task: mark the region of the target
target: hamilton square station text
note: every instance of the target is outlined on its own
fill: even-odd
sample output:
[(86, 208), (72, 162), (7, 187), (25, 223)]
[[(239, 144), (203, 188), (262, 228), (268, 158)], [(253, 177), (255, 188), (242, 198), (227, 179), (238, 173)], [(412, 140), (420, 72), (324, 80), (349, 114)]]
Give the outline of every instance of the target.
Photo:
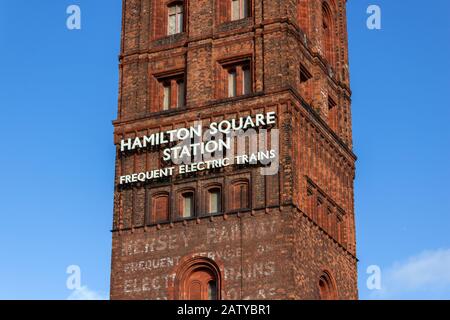
[[(128, 152), (142, 149), (163, 148), (162, 157), (164, 161), (169, 162), (175, 165), (148, 171), (124, 175), (119, 177), (119, 185), (142, 182), (169, 177), (175, 174), (184, 174), (226, 167), (235, 164), (239, 165), (258, 164), (267, 165), (278, 159), (278, 129), (270, 129), (270, 139), (271, 149), (267, 148), (268, 137), (267, 128), (274, 126), (276, 122), (276, 112), (268, 112), (268, 113), (211, 123), (206, 131), (200, 122), (189, 128), (182, 128), (150, 134), (140, 137), (124, 139), (120, 141), (120, 152)], [(235, 141), (237, 141), (237, 152), (235, 152)]]

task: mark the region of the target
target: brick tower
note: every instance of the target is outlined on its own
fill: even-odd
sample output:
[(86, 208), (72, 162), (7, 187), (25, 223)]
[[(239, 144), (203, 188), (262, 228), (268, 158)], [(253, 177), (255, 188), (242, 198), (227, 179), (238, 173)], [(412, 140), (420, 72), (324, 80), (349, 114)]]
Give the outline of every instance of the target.
[[(353, 188), (356, 158), (352, 151), (352, 138), (346, 17), (346, 0), (124, 0), (120, 63), (120, 84), (118, 116), (114, 124), (116, 153), (111, 285), (111, 299), (358, 299)], [(268, 113), (276, 115), (276, 122), (271, 128), (279, 131), (279, 170), (274, 174), (263, 174), (260, 165), (233, 165), (188, 173), (163, 174), (162, 169), (173, 165), (163, 157), (163, 149), (175, 143), (169, 142), (164, 147), (149, 138), (181, 128), (192, 128), (198, 120), (206, 128), (211, 123)], [(152, 179), (140, 179), (150, 171), (154, 172)]]

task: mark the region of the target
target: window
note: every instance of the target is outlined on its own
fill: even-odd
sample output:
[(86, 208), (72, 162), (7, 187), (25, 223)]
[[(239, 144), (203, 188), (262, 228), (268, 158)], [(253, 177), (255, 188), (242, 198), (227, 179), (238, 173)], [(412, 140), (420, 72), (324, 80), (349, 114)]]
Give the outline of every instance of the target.
[(217, 300), (217, 284), (215, 280), (210, 280), (208, 283), (208, 300)]
[(168, 8), (168, 35), (171, 35), (183, 32), (183, 4), (181, 3), (174, 3), (176, 4), (171, 4)]
[(304, 65), (301, 65), (300, 68), (300, 82), (301, 84), (305, 83), (312, 78), (312, 76), (310, 72), (308, 70)]
[(190, 260), (189, 260), (180, 266), (176, 276), (178, 285), (175, 289), (176, 299), (185, 300), (220, 300), (220, 295), (221, 281), (220, 270), (216, 264), (212, 260), (205, 258), (195, 258)]
[(316, 202), (315, 197), (315, 189), (313, 185), (309, 183), (309, 181), (308, 180), (307, 195), (307, 202), (306, 200), (307, 207), (307, 212), (310, 218), (313, 219), (315, 215), (316, 208), (315, 203)]
[(312, 75), (306, 67), (302, 64), (300, 67), (300, 76), (299, 74), (300, 80), (300, 93), (302, 97), (306, 103), (311, 104), (313, 95), (312, 93), (313, 89), (312, 84), (311, 78), (312, 80)]
[(209, 190), (208, 191), (208, 213), (213, 214), (221, 212), (221, 192), (220, 188), (213, 188)]
[(169, 220), (169, 198), (168, 194), (162, 194), (158, 195), (155, 195), (152, 199), (152, 220), (157, 223), (160, 222), (165, 222)]
[(168, 110), (170, 109), (171, 101), (171, 83), (169, 82), (167, 82), (163, 84), (163, 110)]
[(236, 21), (234, 20), (239, 20), (250, 16), (249, 12), (250, 10), (249, 0), (231, 0), (231, 20)]
[(231, 11), (232, 15), (231, 17), (233, 21), (235, 20), (239, 20), (240, 18), (240, 0), (231, 0), (232, 4)]
[(243, 73), (243, 93), (244, 95), (252, 93), (251, 92), (252, 83), (251, 80), (251, 71), (248, 64), (242, 67)]
[(191, 192), (184, 192), (181, 196), (180, 202), (179, 213), (180, 218), (189, 218), (194, 216), (194, 193), (190, 191)]
[(245, 95), (252, 93), (252, 77), (251, 72), (250, 63), (247, 62), (239, 64), (234, 64), (230, 66), (223, 67), (226, 69), (228, 78), (227, 87), (228, 97), (234, 97), (238, 96)]
[(323, 2), (322, 7), (322, 20), (323, 44), (324, 54), (329, 63), (333, 65), (333, 25), (332, 14), (330, 8), (326, 2)]
[(335, 131), (337, 131), (338, 127), (338, 110), (336, 102), (330, 97), (328, 99), (328, 123), (331, 129)]
[(235, 97), (237, 94), (237, 78), (236, 69), (234, 68), (228, 70), (228, 97)]
[(335, 300), (337, 299), (337, 295), (334, 283), (329, 273), (325, 271), (326, 272), (323, 272), (319, 279), (319, 291), (320, 299), (323, 300)]
[(176, 103), (177, 108), (180, 108), (185, 106), (185, 84), (184, 79), (181, 79), (177, 81), (177, 94), (178, 92), (177, 101), (177, 105)]
[(165, 110), (164, 111), (172, 109), (181, 108), (185, 106), (185, 82), (183, 76), (178, 76), (173, 78), (167, 78), (159, 80), (162, 87), (161, 102), (161, 110)]
[(249, 207), (249, 194), (248, 183), (245, 181), (241, 181), (232, 185), (231, 196), (232, 203), (231, 204), (231, 208), (234, 210), (244, 209), (248, 209)]

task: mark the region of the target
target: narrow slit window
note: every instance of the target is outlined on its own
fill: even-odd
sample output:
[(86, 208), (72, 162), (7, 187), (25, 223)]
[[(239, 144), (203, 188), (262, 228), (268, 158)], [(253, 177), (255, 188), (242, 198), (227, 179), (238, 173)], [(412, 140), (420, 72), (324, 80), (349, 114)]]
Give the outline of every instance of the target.
[(216, 281), (212, 280), (208, 282), (208, 300), (217, 300), (217, 286)]
[(311, 73), (307, 70), (305, 66), (301, 65), (300, 68), (300, 83), (305, 83), (312, 78), (312, 77)]
[(228, 71), (228, 97), (235, 97), (237, 94), (237, 85), (236, 80), (237, 82), (237, 76), (236, 69), (233, 68)]
[(182, 79), (177, 81), (177, 89), (178, 93), (177, 102), (177, 107), (180, 108), (185, 106), (185, 81)]
[(251, 87), (252, 83), (251, 78), (251, 71), (249, 66), (244, 66), (243, 69), (243, 95), (250, 94), (252, 90)]
[(187, 192), (182, 194), (181, 201), (181, 217), (184, 218), (189, 218), (194, 216), (194, 194), (191, 192)]
[(170, 82), (168, 82), (163, 84), (163, 110), (168, 110), (170, 109), (171, 97), (171, 86)]
[(209, 208), (208, 213), (212, 214), (221, 212), (221, 192), (219, 188), (216, 188), (209, 190)]

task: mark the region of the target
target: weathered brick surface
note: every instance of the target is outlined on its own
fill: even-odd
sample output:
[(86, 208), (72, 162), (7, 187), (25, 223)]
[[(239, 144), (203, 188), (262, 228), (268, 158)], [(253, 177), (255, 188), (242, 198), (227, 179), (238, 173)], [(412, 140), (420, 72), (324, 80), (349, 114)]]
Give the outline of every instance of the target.
[[(345, 0), (327, 1), (333, 13), (333, 49), (332, 62), (325, 58), (322, 31), (322, 2), (314, 0), (252, 0), (251, 18), (230, 22), (230, 12), (225, 0), (203, 1), (185, 1), (185, 32), (166, 37), (168, 0), (125, 0), (123, 8), (122, 48), (120, 58), (120, 84), (118, 117), (114, 124), (115, 129), (114, 140), (118, 149), (119, 140), (191, 125), (198, 119), (206, 126), (211, 122), (276, 110), (280, 135), (280, 171), (275, 176), (261, 176), (259, 169), (250, 167), (233, 167), (201, 173), (185, 178), (176, 177), (166, 180), (123, 188), (118, 185), (118, 176), (163, 167), (160, 149), (126, 153), (117, 150), (114, 204), (111, 293), (112, 299), (172, 299), (177, 297), (176, 274), (188, 257), (210, 257), (220, 269), (222, 299), (320, 299), (319, 278), (325, 270), (334, 278), (338, 299), (357, 299), (356, 254), (353, 189), (355, 169), (352, 145)], [(251, 60), (253, 94), (243, 97), (227, 98), (222, 62), (244, 58)], [(178, 73), (184, 73), (186, 84), (186, 107), (162, 112), (159, 78)], [(195, 206), (198, 217), (184, 221), (174, 219), (179, 191), (188, 187), (195, 190)], [(151, 196), (162, 192), (170, 193), (171, 222), (158, 224), (152, 223)], [(248, 210), (234, 211), (231, 196), (231, 185), (241, 178), (249, 182), (250, 198)], [(206, 186), (219, 185), (223, 192), (223, 214), (206, 218)], [(311, 75), (311, 79), (302, 84), (300, 77), (301, 64)], [(329, 115), (329, 98), (336, 103), (336, 118)]]

